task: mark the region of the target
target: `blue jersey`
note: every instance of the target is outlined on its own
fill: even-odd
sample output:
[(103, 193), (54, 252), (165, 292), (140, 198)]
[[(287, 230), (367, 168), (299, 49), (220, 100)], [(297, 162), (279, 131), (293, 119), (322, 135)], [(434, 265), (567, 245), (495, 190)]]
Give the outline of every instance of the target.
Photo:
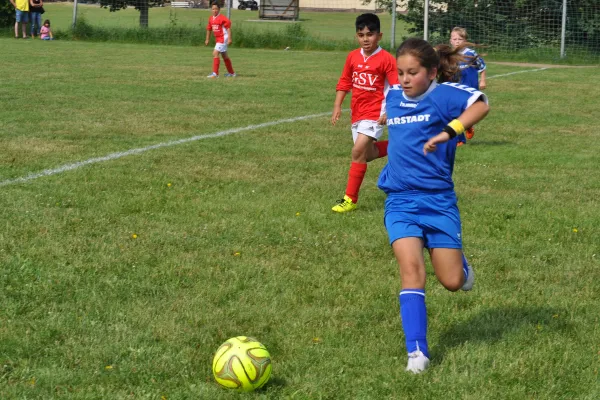
[(465, 61), (460, 63), (459, 65), (461, 73), (460, 82), (458, 83), (474, 88), (479, 89), (479, 74), (486, 69), (486, 65), (483, 59), (473, 50), (469, 48), (465, 48), (461, 53), (466, 59)]
[(424, 94), (416, 98), (410, 98), (405, 95), (400, 85), (394, 85), (389, 91), (386, 98), (386, 109), (389, 140), (388, 151), (388, 162), (380, 174), (378, 185), (380, 189), (387, 193), (411, 191), (438, 192), (453, 190), (452, 174), (456, 149), (456, 138), (444, 143), (438, 144), (435, 152), (423, 155), (423, 147), (428, 140), (440, 133), (450, 121), (460, 116), (466, 108), (479, 99), (487, 102), (485, 95), (473, 88), (455, 83), (436, 84), (435, 80)]

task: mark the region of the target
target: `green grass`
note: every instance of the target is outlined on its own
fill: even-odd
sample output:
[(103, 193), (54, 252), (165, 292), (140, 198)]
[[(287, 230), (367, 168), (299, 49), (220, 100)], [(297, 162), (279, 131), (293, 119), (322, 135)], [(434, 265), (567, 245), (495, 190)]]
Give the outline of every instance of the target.
[[(273, 358), (273, 380), (261, 391), (244, 397), (270, 399), (597, 399), (600, 395), (599, 366), (600, 216), (598, 89), (591, 84), (599, 73), (596, 68), (556, 69), (492, 78), (528, 68), (489, 64), (489, 90), (492, 112), (477, 128), (474, 142), (458, 150), (455, 177), (463, 221), (466, 254), (475, 266), (478, 282), (471, 293), (449, 293), (441, 287), (428, 266), (427, 300), (432, 368), (423, 376), (405, 374), (404, 340), (398, 316), (399, 277), (382, 222), (384, 196), (375, 185), (384, 160), (371, 163), (361, 194), (360, 209), (349, 215), (334, 215), (329, 209), (344, 190), (351, 145), (349, 122), (331, 128), (327, 116), (271, 126), (149, 151), (17, 184), (0, 184), (0, 265), (0, 398), (55, 399), (231, 399), (240, 397), (215, 386), (210, 368), (213, 353), (229, 336), (254, 335), (266, 345)], [(18, 41), (1, 38), (0, 77), (0, 182), (120, 151), (277, 120), (331, 111), (337, 80), (347, 53), (232, 49), (231, 56), (240, 77), (207, 81), (211, 51), (179, 46), (118, 45), (109, 43)]]

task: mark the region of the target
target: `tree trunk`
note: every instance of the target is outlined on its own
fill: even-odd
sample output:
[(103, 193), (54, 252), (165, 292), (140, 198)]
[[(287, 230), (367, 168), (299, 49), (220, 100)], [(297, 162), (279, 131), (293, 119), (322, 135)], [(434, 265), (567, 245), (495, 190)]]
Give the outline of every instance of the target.
[(147, 3), (142, 5), (141, 5), (139, 9), (140, 13), (140, 17), (139, 21), (140, 23), (140, 27), (145, 28), (149, 27), (148, 26), (149, 14), (149, 9)]

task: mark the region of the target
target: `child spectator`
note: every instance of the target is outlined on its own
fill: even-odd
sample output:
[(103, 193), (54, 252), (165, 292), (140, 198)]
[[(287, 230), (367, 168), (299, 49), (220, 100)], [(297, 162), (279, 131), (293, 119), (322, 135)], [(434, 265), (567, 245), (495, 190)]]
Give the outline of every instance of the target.
[(40, 30), (40, 38), (43, 40), (53, 40), (53, 34), (50, 27), (50, 22), (47, 18)]
[(360, 48), (349, 53), (341, 76), (336, 87), (336, 96), (331, 121), (334, 126), (341, 116), (343, 101), (347, 93), (352, 92), (351, 106), (351, 127), (354, 143), (351, 154), (352, 160), (349, 170), (345, 196), (331, 209), (336, 212), (347, 212), (356, 209), (360, 187), (367, 171), (367, 162), (387, 155), (387, 141), (378, 142), (383, 132), (383, 124), (385, 124), (385, 94), (389, 86), (398, 83), (398, 79), (395, 59), (391, 54), (381, 48), (378, 44), (382, 37), (379, 18), (375, 14), (367, 13), (358, 16), (355, 22), (356, 35)]

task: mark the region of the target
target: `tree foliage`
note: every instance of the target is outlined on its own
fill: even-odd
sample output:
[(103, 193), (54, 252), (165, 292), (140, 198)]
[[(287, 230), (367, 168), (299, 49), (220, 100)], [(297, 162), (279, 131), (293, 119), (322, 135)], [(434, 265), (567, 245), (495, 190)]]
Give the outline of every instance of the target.
[(15, 9), (10, 2), (8, 0), (0, 2), (0, 28), (8, 27), (14, 25), (15, 19)]
[(139, 21), (141, 27), (148, 27), (148, 12), (149, 8), (154, 7), (159, 7), (165, 5), (165, 0), (100, 0), (100, 6), (104, 8), (108, 8), (111, 12), (115, 12), (121, 9), (124, 9), (131, 6), (140, 12), (140, 17)]
[[(505, 47), (509, 44), (514, 49), (560, 44), (563, 0), (429, 0), (429, 37), (433, 39), (447, 40), (453, 27), (458, 25), (466, 28), (471, 41), (492, 47), (498, 45)], [(600, 51), (600, 0), (567, 0), (566, 43), (576, 43), (593, 51)], [(411, 26), (409, 32), (416, 35), (423, 35), (424, 27), (424, 0), (407, 0), (395, 2), (406, 7), (407, 13), (398, 15), (398, 18)], [(379, 7), (390, 10), (393, 0), (362, 0), (366, 4), (375, 1)]]

